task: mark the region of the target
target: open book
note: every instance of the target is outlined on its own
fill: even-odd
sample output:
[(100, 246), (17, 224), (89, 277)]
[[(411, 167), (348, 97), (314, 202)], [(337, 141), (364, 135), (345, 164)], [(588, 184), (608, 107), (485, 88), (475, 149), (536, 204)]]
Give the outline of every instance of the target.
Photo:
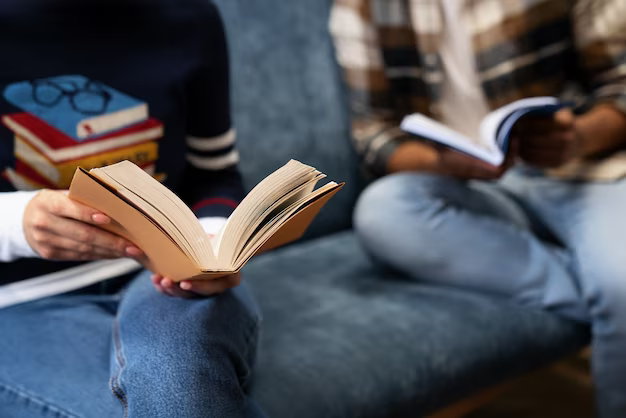
[(568, 105), (552, 97), (533, 97), (519, 100), (499, 108), (489, 113), (482, 121), (478, 138), (471, 138), (461, 134), (421, 114), (412, 114), (405, 117), (401, 124), (401, 129), (406, 132), (450, 147), (484, 161), (495, 166), (502, 164), (506, 156), (511, 132), (513, 127), (522, 117), (530, 115), (542, 115), (549, 116)]
[(343, 185), (331, 182), (315, 190), (316, 183), (326, 176), (313, 168), (292, 159), (285, 165), (261, 181), (245, 198), (232, 214), (220, 232), (210, 240), (192, 211), (175, 194), (134, 164), (126, 161), (105, 167), (93, 169), (88, 172), (81, 168), (77, 169), (70, 188), (69, 197), (101, 211), (111, 217), (112, 222), (103, 228), (134, 242), (147, 256), (142, 262), (148, 269), (177, 281), (191, 278), (202, 279), (221, 274), (237, 272), (255, 254), (287, 243), (301, 237), (321, 208)]

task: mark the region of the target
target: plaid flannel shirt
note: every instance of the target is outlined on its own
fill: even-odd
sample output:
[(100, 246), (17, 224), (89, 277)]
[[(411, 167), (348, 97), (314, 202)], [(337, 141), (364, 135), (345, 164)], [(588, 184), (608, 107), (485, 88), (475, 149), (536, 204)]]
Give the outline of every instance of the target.
[[(518, 99), (535, 96), (555, 96), (567, 99), (584, 98), (587, 108), (600, 101), (610, 101), (626, 114), (626, 0), (464, 0), (462, 15), (474, 48), (477, 68), (489, 106), (493, 109)], [(438, 108), (444, 74), (438, 50), (445, 24), (439, 0), (335, 0), (330, 19), (330, 29), (334, 39), (337, 58), (344, 71), (345, 80), (349, 88), (353, 117), (353, 138), (355, 147), (367, 167), (378, 174), (384, 174), (389, 157), (400, 143), (410, 138), (397, 127), (404, 114), (420, 112), (436, 119), (440, 116)]]

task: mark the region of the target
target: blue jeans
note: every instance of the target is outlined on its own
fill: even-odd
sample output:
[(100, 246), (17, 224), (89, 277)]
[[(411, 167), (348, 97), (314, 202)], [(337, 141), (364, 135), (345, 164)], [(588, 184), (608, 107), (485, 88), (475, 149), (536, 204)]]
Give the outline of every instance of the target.
[(246, 392), (255, 355), (259, 315), (245, 285), (211, 298), (188, 300), (161, 295), (152, 288), (147, 272), (143, 272), (119, 291), (101, 291), (95, 286), (85, 290), (0, 310), (0, 416), (4, 418), (71, 417), (136, 417), (156, 418), (161, 417), (257, 417), (264, 416)]
[(516, 169), (498, 183), (468, 182), (426, 174), (406, 173), (387, 176), (372, 184), (361, 196), (355, 212), (355, 227), (360, 238), (372, 257), (416, 280), (466, 288), (508, 297), (524, 305), (546, 309), (566, 317), (590, 323), (592, 331), (592, 364), (598, 412), (600, 417), (626, 417), (626, 245), (626, 179), (610, 183), (580, 183), (560, 181), (533, 174), (530, 170)]

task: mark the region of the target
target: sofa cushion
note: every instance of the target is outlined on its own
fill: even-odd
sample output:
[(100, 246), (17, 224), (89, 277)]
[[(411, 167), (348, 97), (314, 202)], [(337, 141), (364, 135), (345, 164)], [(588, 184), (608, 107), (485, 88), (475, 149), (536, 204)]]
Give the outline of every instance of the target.
[(264, 317), (259, 355), (253, 394), (268, 415), (275, 418), (372, 417), (421, 416), (476, 391), (554, 361), (588, 343), (587, 328), (542, 311), (519, 307), (509, 301), (463, 291), (411, 282), (389, 273), (381, 273), (370, 262), (350, 231), (303, 243), (257, 257), (244, 268), (244, 276), (258, 298)]
[(349, 143), (349, 120), (338, 69), (335, 60), (327, 27), (328, 1), (310, 0), (287, 1), (279, 0), (250, 1), (246, 0), (216, 0), (225, 22), (230, 47), (233, 99), (233, 111), (242, 163), (240, 167), (247, 187), (252, 187), (271, 172), (292, 158), (314, 166), (334, 181), (346, 181), (346, 187), (334, 197), (316, 219), (307, 236), (315, 236), (345, 228), (350, 225), (351, 209), (362, 183), (358, 174), (358, 165)]

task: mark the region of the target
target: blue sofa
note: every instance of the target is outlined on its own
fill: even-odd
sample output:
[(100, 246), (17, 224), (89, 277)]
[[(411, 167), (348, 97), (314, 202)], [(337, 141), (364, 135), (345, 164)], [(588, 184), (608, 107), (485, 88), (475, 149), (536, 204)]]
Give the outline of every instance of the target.
[(415, 283), (374, 267), (349, 229), (353, 204), (365, 183), (349, 144), (349, 114), (327, 27), (330, 0), (215, 0), (224, 18), (229, 37), (233, 79), (234, 113), (243, 163), (241, 168), (249, 188), (292, 157), (317, 167), (335, 181), (346, 181), (346, 187), (325, 207), (301, 242), (255, 258), (244, 268), (244, 276), (258, 299), (264, 318), (253, 394), (268, 415), (275, 418), (368, 417), (414, 417), (427, 415), (480, 390), (552, 362), (587, 345), (589, 336), (587, 327), (561, 319), (549, 313), (524, 309), (506, 300), (470, 292)]

